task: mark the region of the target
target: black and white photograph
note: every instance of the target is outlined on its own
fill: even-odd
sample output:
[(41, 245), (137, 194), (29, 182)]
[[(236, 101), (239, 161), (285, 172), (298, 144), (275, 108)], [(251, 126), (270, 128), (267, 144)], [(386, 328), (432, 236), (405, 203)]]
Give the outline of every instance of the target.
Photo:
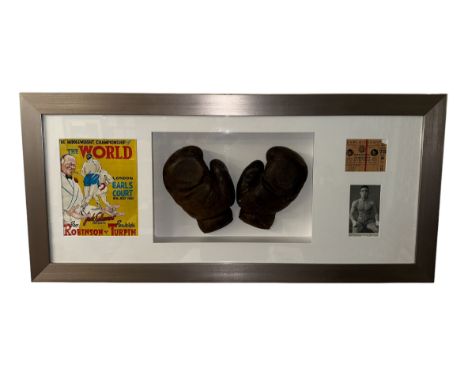
[(380, 185), (350, 185), (350, 201), (349, 224), (349, 236), (378, 236), (379, 232), (379, 220), (380, 198)]

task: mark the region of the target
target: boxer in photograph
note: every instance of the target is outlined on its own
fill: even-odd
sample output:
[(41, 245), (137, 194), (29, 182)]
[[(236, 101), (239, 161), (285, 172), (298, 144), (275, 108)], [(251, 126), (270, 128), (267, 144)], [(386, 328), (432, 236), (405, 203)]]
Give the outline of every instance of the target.
[(377, 209), (374, 201), (369, 200), (369, 186), (361, 186), (360, 191), (360, 198), (352, 202), (350, 213), (350, 219), (352, 223), (352, 233), (362, 233), (367, 230), (373, 233), (378, 233), (379, 229), (379, 217)]

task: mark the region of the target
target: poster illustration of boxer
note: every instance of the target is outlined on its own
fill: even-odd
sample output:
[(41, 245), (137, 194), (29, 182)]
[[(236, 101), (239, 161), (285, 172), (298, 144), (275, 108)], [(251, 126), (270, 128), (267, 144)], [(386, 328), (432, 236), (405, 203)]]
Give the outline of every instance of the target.
[(64, 236), (138, 236), (138, 194), (137, 163), (137, 147), (135, 139), (60, 139), (60, 157), (61, 187), (63, 218), (63, 230)]

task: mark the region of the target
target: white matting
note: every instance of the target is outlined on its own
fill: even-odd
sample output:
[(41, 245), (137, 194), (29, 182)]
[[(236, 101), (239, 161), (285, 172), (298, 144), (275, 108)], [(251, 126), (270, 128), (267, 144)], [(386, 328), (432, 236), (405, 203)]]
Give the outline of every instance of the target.
[[(422, 117), (335, 117), (176, 117), (154, 116), (45, 116), (44, 129), (47, 175), (47, 190), (52, 262), (111, 262), (115, 263), (230, 262), (331, 263), (414, 263), (421, 150)], [(208, 236), (202, 235), (197, 231), (196, 222), (175, 206), (160, 183), (153, 186), (153, 145), (155, 154), (154, 171), (158, 171), (168, 153), (180, 143), (197, 144), (205, 150), (205, 161), (218, 157), (227, 164), (235, 184), (243, 168), (255, 159), (265, 160), (265, 150), (273, 145), (282, 144), (299, 151), (309, 165), (309, 177), (299, 197), (285, 210), (278, 213), (272, 231), (260, 231), (239, 221), (237, 204), (233, 208), (235, 220), (232, 224)], [(139, 237), (63, 237), (60, 185), (59, 138), (122, 138), (137, 139), (138, 163)], [(349, 186), (356, 184), (381, 184), (380, 221), (380, 232), (378, 237), (349, 237), (348, 232), (349, 200)], [(344, 172), (345, 146), (347, 138), (368, 138), (385, 139), (388, 144), (387, 172)], [(158, 142), (170, 141), (170, 135), (174, 138), (173, 146), (166, 144), (167, 153)], [(164, 219), (176, 219), (171, 223), (164, 226)], [(167, 201), (167, 209), (162, 208), (163, 201)]]

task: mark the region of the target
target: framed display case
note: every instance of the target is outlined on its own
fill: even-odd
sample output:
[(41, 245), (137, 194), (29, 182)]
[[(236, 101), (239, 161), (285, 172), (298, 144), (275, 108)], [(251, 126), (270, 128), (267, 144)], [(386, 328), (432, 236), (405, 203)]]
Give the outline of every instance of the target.
[(189, 94), (82, 94), (24, 93), (20, 95), (31, 272), (33, 281), (211, 282), (432, 282), (434, 278), (446, 105), (447, 95), (229, 95)]

